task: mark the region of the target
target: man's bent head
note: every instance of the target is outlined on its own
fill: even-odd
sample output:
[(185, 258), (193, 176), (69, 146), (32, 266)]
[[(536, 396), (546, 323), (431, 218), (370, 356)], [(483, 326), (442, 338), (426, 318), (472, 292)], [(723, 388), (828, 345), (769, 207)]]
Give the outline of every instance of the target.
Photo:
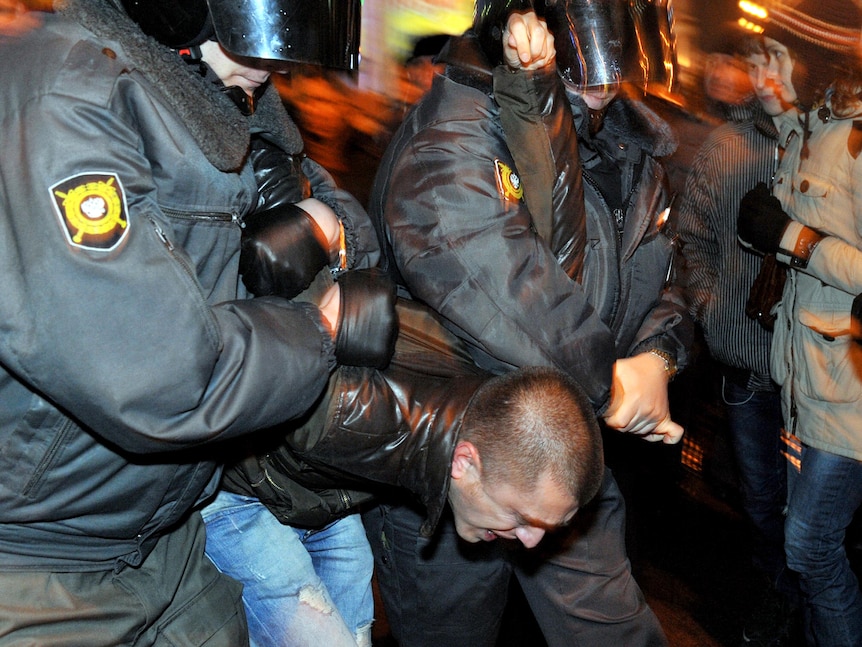
[(534, 547), (547, 532), (570, 522), (579, 508), (586, 504), (598, 491), (604, 473), (601, 435), (592, 406), (581, 388), (561, 371), (549, 368), (527, 368), (493, 378), (480, 389), (466, 412), (461, 433), (453, 455), (449, 499), (459, 536), (468, 541), (492, 540), (498, 537), (520, 540), (527, 547)]

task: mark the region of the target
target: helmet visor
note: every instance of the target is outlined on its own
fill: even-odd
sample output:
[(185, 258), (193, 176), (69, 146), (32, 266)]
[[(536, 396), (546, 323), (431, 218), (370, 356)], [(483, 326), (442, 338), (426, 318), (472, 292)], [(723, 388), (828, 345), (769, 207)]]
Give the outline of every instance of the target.
[(557, 65), (559, 73), (569, 86), (581, 90), (590, 87), (612, 87), (620, 84), (623, 74), (623, 53), (625, 26), (625, 9), (621, 1), (561, 0), (548, 8), (547, 20), (549, 28), (554, 35), (557, 52)]
[(309, 63), (350, 70), (357, 69), (359, 58), (360, 14), (360, 0), (207, 0), (217, 39), (226, 50), (236, 56), (269, 60)]

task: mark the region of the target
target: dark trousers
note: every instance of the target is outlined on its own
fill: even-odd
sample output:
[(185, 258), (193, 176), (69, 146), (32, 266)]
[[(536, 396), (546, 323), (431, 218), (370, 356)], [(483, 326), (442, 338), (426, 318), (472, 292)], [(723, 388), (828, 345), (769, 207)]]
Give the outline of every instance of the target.
[(492, 647), (496, 641), (508, 589), (509, 578), (514, 571), (549, 647), (594, 647), (600, 645), (635, 647), (664, 647), (668, 644), (659, 624), (632, 575), (625, 548), (625, 505), (614, 478), (608, 469), (598, 497), (577, 514), (574, 525), (545, 537), (537, 549), (527, 550), (503, 541), (469, 544), (457, 538), (451, 518), (445, 516), (431, 539), (418, 535), (423, 516), (419, 510), (400, 504), (384, 503), (363, 515), (376, 562), (378, 582), (392, 632), (401, 647)]
[(241, 598), (241, 585), (218, 571), (204, 554), (204, 526), (199, 514), (194, 514), (187, 522), (171, 533), (162, 537), (140, 567), (111, 571), (60, 573), (33, 571), (1, 572), (0, 580), (0, 645), (38, 645), (42, 647), (116, 647), (120, 645), (139, 647), (248, 647), (248, 634)]
[(725, 378), (722, 385), (722, 397), (727, 408), (728, 428), (738, 470), (742, 503), (752, 529), (752, 552), (754, 565), (767, 576), (772, 585), (793, 599), (794, 590), (787, 578), (784, 550), (784, 510), (787, 500), (786, 461), (783, 456), (781, 404), (779, 391), (752, 391)]

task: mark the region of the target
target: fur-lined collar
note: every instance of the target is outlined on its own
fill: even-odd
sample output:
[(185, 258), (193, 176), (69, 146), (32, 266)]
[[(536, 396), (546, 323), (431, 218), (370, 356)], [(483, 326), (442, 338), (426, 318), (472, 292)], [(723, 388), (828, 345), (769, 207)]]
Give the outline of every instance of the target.
[[(609, 104), (597, 142), (605, 141), (615, 145), (621, 141), (631, 146), (636, 146), (652, 157), (666, 157), (676, 150), (678, 143), (675, 135), (669, 124), (643, 102), (620, 95)], [(567, 90), (567, 94), (574, 114), (578, 137), (588, 142), (592, 139), (588, 133), (587, 120), (588, 108), (580, 96)]]
[(257, 110), (251, 119), (245, 117), (221, 89), (221, 85), (212, 73), (202, 76), (178, 56), (176, 52), (164, 46), (142, 32), (137, 25), (111, 0), (57, 0), (55, 7), (56, 11), (89, 30), (100, 39), (112, 40), (119, 44), (136, 69), (161, 90), (166, 101), (184, 121), (203, 152), (215, 167), (223, 171), (234, 171), (240, 168), (247, 157), (251, 130), (268, 132), (271, 139), (288, 152), (296, 153), (302, 150), (301, 136), (285, 110), (276, 90), (271, 84), (259, 101)]

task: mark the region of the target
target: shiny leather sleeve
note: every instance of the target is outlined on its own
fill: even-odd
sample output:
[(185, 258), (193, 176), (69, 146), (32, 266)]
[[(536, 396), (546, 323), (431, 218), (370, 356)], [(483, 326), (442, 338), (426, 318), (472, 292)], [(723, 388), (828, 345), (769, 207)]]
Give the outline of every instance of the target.
[(562, 83), (554, 67), (533, 72), (513, 71), (505, 66), (498, 66), (493, 72), (494, 98), (500, 108), (500, 119), (508, 146), (513, 156), (523, 189), (524, 197), (537, 232), (546, 242), (567, 274), (577, 281), (583, 268), (586, 239), (586, 219), (578, 143), (574, 124)]
[(228, 489), (258, 497), (282, 522), (322, 526), (366, 499), (381, 486), (407, 489), (428, 511), (424, 531), (431, 532), (447, 500), (451, 458), (469, 402), (487, 376), (475, 366), (459, 340), (446, 330), (431, 311), (414, 302), (402, 301), (397, 304), (400, 332), (391, 364), (386, 370), (341, 366), (335, 372), (322, 399), (301, 425), (284, 426), (275, 431), (279, 438), (277, 446), (247, 458), (225, 471), (225, 484)]

